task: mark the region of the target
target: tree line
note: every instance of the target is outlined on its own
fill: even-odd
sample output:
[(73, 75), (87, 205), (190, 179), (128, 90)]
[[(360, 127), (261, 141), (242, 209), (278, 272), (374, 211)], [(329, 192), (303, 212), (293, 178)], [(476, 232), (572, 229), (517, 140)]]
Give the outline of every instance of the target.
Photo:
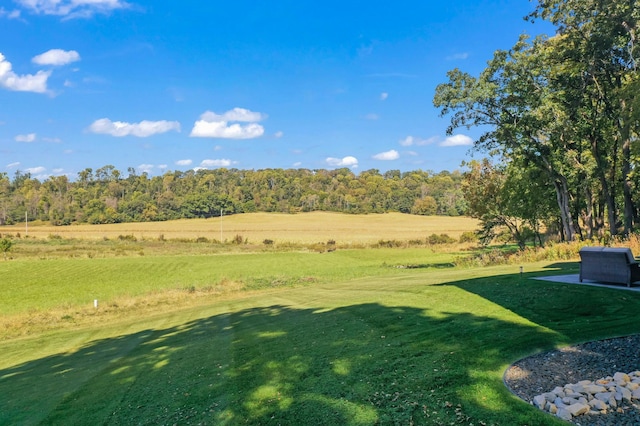
[(433, 102), (450, 121), (449, 133), (460, 127), (477, 127), (483, 132), (475, 143), (475, 148), (492, 156), (492, 160), (472, 162), (466, 183), (470, 213), (482, 219), (484, 233), (489, 239), (496, 228), (508, 227), (516, 239), (522, 240), (527, 231), (534, 231), (544, 224), (555, 228), (564, 240), (600, 238), (619, 235), (626, 236), (639, 227), (640, 152), (638, 136), (640, 129), (640, 81), (640, 43), (638, 31), (640, 5), (634, 0), (540, 0), (528, 20), (546, 20), (555, 27), (555, 35), (531, 38), (523, 35), (510, 50), (498, 50), (477, 77), (457, 69), (448, 72), (448, 81), (437, 87)]
[(352, 213), (381, 213), (394, 211), (422, 215), (463, 215), (466, 211), (466, 205), (462, 192), (462, 173), (445, 171), (437, 173), (419, 170), (407, 172), (392, 170), (383, 173), (374, 169), (355, 174), (347, 168), (333, 170), (283, 169), (245, 170), (220, 168), (213, 170), (168, 171), (160, 176), (150, 176), (146, 173), (138, 174), (130, 167), (126, 177), (113, 166), (107, 165), (95, 170), (87, 168), (79, 172), (75, 181), (66, 176), (52, 176), (41, 181), (26, 173), (16, 172), (13, 177), (0, 172), (0, 225), (19, 223), (26, 219), (48, 221), (55, 225), (68, 225), (74, 223), (99, 224), (138, 221), (158, 221), (183, 218), (203, 218), (247, 212), (306, 212), (319, 210)]

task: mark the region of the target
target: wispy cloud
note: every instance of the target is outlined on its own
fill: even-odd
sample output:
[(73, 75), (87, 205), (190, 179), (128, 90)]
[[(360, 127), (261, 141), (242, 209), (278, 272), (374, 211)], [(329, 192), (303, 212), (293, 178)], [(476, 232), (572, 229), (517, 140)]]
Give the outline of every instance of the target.
[(180, 132), (180, 124), (176, 121), (168, 121), (164, 120), (158, 121), (151, 121), (145, 120), (138, 123), (130, 123), (118, 121), (114, 122), (107, 118), (103, 118), (93, 122), (89, 127), (90, 132), (101, 134), (106, 134), (117, 137), (131, 136), (142, 137), (146, 137), (171, 131), (175, 131)]
[(206, 159), (201, 162), (200, 166), (201, 168), (220, 167), (227, 167), (232, 165), (233, 163), (231, 160), (227, 159)]
[(386, 92), (382, 92), (380, 95), (380, 100), (384, 101), (385, 100), (388, 98), (389, 94)]
[(28, 134), (23, 134), (15, 136), (14, 140), (18, 142), (29, 143), (34, 142), (36, 139), (36, 133), (30, 133)]
[(438, 138), (437, 137), (433, 137), (425, 139), (419, 137), (411, 136), (407, 136), (407, 137), (399, 141), (400, 145), (405, 147), (412, 146), (424, 146), (432, 144), (437, 142)]
[(194, 162), (190, 159), (182, 159), (184, 160), (179, 160), (175, 162), (176, 165), (181, 166), (189, 166)]
[(390, 72), (386, 73), (375, 73), (367, 74), (366, 77), (377, 78), (416, 78), (417, 76), (416, 74), (412, 74), (396, 72)]
[(150, 174), (154, 168), (155, 166), (152, 164), (141, 164), (136, 167), (136, 169), (137, 171)]
[(44, 173), (46, 170), (46, 168), (42, 166), (40, 166), (36, 167), (26, 168), (24, 171), (33, 175), (38, 175)]
[(63, 141), (59, 138), (55, 137), (43, 137), (42, 140), (43, 142), (52, 143), (60, 143)]
[(32, 13), (50, 15), (61, 16), (67, 19), (84, 17), (87, 18), (99, 13), (106, 14), (118, 9), (130, 8), (130, 4), (120, 0), (15, 0), (17, 4), (21, 6)]
[(467, 52), (460, 52), (462, 53), (457, 53), (446, 57), (446, 60), (464, 60), (468, 59), (469, 55)]
[(21, 14), (20, 10), (16, 9), (10, 11), (5, 9), (2, 7), (0, 7), (0, 17), (6, 17), (9, 19), (19, 19), (21, 15)]

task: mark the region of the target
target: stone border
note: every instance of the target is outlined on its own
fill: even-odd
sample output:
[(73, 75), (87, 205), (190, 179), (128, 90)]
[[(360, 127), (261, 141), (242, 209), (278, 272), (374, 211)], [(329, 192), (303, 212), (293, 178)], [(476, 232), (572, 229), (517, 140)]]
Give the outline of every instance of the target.
[(540, 409), (556, 416), (564, 420), (570, 420), (575, 417), (586, 414), (607, 414), (613, 410), (619, 413), (625, 411), (620, 406), (624, 403), (630, 404), (634, 401), (640, 400), (640, 371), (627, 373), (618, 372), (613, 375), (593, 381), (584, 380), (574, 384), (568, 384), (563, 387), (558, 386), (551, 391), (538, 395), (533, 398), (532, 404)]

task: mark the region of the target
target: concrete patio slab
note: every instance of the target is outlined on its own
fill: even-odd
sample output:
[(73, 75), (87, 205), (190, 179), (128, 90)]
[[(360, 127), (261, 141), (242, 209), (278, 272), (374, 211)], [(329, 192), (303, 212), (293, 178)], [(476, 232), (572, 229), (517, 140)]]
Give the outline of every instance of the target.
[(640, 286), (637, 284), (631, 286), (633, 287), (627, 287), (626, 285), (614, 284), (607, 284), (595, 281), (589, 280), (584, 280), (581, 283), (579, 279), (579, 274), (569, 274), (567, 275), (546, 276), (536, 277), (531, 278), (533, 279), (560, 283), (592, 286), (601, 287), (621, 290), (634, 291), (640, 291)]

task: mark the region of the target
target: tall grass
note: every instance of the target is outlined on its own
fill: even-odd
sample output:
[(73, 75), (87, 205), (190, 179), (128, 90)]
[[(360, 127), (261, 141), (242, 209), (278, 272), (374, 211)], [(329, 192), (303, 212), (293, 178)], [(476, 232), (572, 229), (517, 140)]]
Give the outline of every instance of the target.
[(159, 222), (132, 223), (97, 225), (50, 226), (45, 224), (30, 225), (26, 234), (24, 225), (6, 226), (0, 227), (0, 234), (34, 238), (46, 238), (50, 235), (87, 240), (115, 239), (119, 236), (130, 235), (138, 240), (179, 239), (187, 239), (191, 240), (201, 237), (222, 242), (231, 241), (238, 235), (255, 244), (270, 239), (277, 243), (311, 244), (334, 239), (338, 245), (371, 244), (381, 239), (390, 240), (409, 240), (415, 238), (425, 238), (430, 235), (444, 233), (457, 240), (464, 232), (473, 231), (477, 226), (477, 220), (465, 217), (421, 216), (397, 213), (358, 215), (353, 215), (325, 212), (312, 212), (295, 214), (259, 213), (241, 214), (208, 219), (194, 219)]

